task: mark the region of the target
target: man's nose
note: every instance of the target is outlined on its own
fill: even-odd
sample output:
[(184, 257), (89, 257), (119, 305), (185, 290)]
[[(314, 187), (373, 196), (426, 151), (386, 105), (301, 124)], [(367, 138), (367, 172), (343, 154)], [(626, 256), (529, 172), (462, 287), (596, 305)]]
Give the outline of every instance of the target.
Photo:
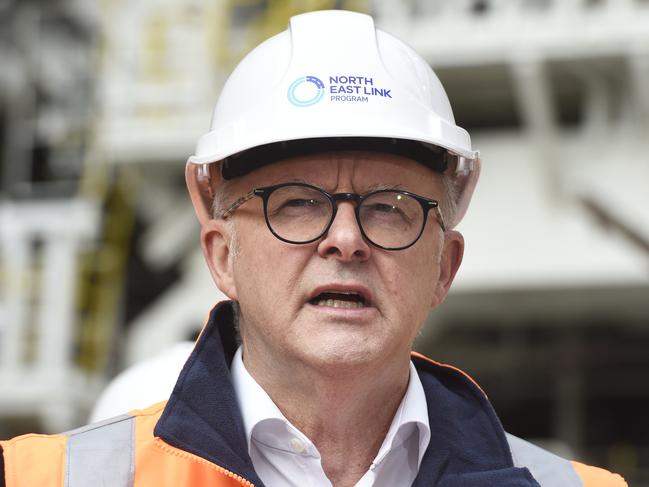
[(354, 203), (348, 201), (338, 202), (338, 207), (336, 215), (328, 231), (325, 236), (318, 245), (318, 253), (323, 257), (333, 256), (342, 261), (350, 262), (355, 260), (364, 261), (368, 259), (371, 251), (369, 244), (364, 239), (360, 228), (356, 218)]

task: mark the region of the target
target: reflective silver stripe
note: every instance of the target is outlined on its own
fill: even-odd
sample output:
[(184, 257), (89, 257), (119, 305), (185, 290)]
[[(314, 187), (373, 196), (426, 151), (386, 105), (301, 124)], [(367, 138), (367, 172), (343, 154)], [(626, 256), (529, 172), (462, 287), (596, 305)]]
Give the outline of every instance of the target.
[(135, 418), (128, 415), (123, 415), (118, 417), (89, 425), (67, 433), (68, 438), (66, 456), (65, 487), (109, 486), (114, 487), (133, 487), (134, 463)]
[(554, 487), (558, 486), (567, 487), (583, 487), (582, 482), (574, 470), (570, 462), (541, 448), (508, 433), (506, 433), (515, 467), (527, 467), (533, 476), (542, 487)]

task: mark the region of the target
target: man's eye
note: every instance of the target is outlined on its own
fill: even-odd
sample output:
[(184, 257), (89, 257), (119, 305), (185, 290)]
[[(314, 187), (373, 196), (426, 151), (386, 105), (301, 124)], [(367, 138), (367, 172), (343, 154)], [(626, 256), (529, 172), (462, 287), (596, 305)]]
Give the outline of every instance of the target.
[(292, 199), (286, 201), (283, 206), (286, 207), (291, 207), (296, 208), (314, 206), (318, 206), (320, 203), (314, 199)]
[(371, 210), (378, 213), (400, 213), (400, 210), (396, 206), (388, 204), (376, 203), (378, 204), (373, 204)]
[(363, 208), (363, 212), (378, 217), (385, 218), (404, 217), (404, 213), (400, 207), (387, 203), (374, 203)]
[(328, 208), (326, 202), (315, 198), (290, 198), (283, 201), (276, 206), (269, 208), (269, 213), (273, 215), (296, 216), (311, 215), (315, 213), (319, 214), (325, 212)]
[(361, 210), (361, 217), (365, 223), (369, 223), (373, 222), (383, 224), (410, 224), (413, 220), (413, 215), (406, 212), (407, 208), (403, 208), (397, 205), (386, 203), (377, 202), (366, 206), (364, 205)]

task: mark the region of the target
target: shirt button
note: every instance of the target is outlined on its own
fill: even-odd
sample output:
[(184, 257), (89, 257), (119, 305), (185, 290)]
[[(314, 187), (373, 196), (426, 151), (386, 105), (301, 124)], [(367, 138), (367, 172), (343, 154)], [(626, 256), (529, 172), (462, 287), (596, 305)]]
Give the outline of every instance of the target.
[(295, 437), (290, 440), (290, 445), (293, 451), (297, 453), (302, 453), (306, 450), (306, 446), (303, 440), (297, 437)]

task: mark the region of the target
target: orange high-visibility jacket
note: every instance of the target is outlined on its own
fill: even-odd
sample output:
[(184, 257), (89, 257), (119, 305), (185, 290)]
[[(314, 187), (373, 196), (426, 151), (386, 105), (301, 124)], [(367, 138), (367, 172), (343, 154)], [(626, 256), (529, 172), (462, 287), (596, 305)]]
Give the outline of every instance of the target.
[[(215, 308), (180, 376), (169, 400), (146, 409), (91, 425), (60, 435), (26, 435), (2, 442), (4, 465), (4, 480), (6, 487), (144, 487), (208, 486), (213, 487), (262, 486), (248, 454), (245, 432), (230, 378), (229, 366), (236, 349), (231, 305), (225, 302)], [(431, 440), (413, 486), (466, 487), (502, 486), (511, 487), (621, 487), (627, 485), (621, 477), (600, 469), (565, 460), (505, 432), (484, 393), (467, 375), (452, 367), (436, 363), (418, 354), (412, 356), (426, 394), (431, 430)]]

